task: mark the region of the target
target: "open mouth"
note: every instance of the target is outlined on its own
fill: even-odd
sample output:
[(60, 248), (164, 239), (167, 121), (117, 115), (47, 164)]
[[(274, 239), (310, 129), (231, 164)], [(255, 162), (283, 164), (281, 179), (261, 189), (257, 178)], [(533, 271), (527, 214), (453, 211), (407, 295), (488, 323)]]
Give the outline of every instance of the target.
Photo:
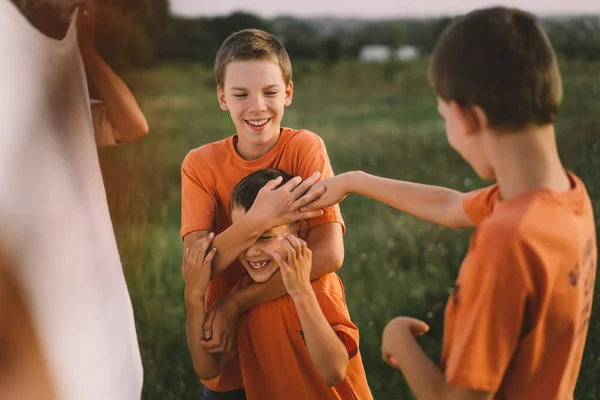
[(249, 266), (250, 266), (253, 272), (261, 272), (265, 270), (270, 264), (271, 260), (267, 260), (263, 261), (255, 262), (248, 261)]
[(251, 128), (256, 129), (260, 129), (264, 128), (271, 119), (272, 118), (265, 118), (267, 119), (253, 120), (245, 120), (245, 121)]

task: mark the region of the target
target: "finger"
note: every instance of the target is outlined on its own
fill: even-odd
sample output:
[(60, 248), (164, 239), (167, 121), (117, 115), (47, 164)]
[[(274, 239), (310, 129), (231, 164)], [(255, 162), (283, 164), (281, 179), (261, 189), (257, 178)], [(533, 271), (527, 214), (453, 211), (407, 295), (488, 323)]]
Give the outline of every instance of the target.
[(219, 332), (215, 329), (212, 334), (212, 338), (211, 339), (207, 341), (207, 345), (206, 349), (209, 350), (215, 350), (220, 349), (223, 343), (223, 332)]
[(204, 261), (204, 265), (210, 267), (211, 264), (213, 259), (217, 252), (217, 250), (216, 248), (212, 248), (205, 258)]
[(313, 202), (312, 209), (315, 209), (314, 202), (322, 197), (326, 190), (326, 186), (317, 183), (306, 193), (297, 198), (293, 204), (293, 209), (296, 210), (307, 211), (304, 209), (310, 209), (309, 205)]
[(294, 221), (302, 220), (306, 220), (322, 216), (324, 213), (324, 209), (320, 209), (318, 210), (303, 212), (299, 212), (295, 213), (294, 217), (295, 217)]
[(298, 198), (306, 194), (317, 181), (321, 175), (318, 171), (314, 173), (300, 184), (293, 190), (293, 194)]
[(287, 182), (278, 189), (285, 190), (283, 191), (291, 192), (295, 189), (300, 185), (302, 181), (302, 177), (298, 176), (296, 176)]
[(288, 264), (284, 258), (280, 253), (275, 250), (272, 250), (271, 253), (272, 257), (274, 258), (276, 262), (279, 266), (282, 271), (282, 274), (288, 273), (290, 268)]
[(289, 241), (284, 237), (278, 237), (278, 240), (280, 244), (284, 249), (285, 252), (287, 256), (287, 261), (290, 265), (291, 268), (292, 264), (296, 259), (296, 254), (295, 250)]
[(261, 190), (272, 191), (276, 189), (279, 185), (281, 182), (283, 178), (280, 176), (276, 178), (267, 182)]
[(298, 239), (301, 244), (301, 253), (302, 257), (306, 258), (309, 257), (309, 253), (310, 251), (308, 248), (307, 243), (303, 240), (299, 238)]
[(296, 259), (302, 256), (303, 254), (302, 243), (303, 242), (294, 235), (290, 233), (285, 233), (285, 237), (294, 249)]
[(213, 332), (212, 326), (213, 326), (214, 319), (216, 314), (213, 309), (210, 309), (205, 319), (203, 326), (204, 335), (204, 339), (208, 341), (212, 338)]

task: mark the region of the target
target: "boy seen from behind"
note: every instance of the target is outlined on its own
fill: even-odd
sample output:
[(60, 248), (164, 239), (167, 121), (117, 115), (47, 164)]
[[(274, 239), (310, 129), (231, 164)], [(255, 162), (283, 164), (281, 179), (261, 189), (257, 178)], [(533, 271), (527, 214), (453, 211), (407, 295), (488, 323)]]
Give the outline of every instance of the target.
[(349, 193), (363, 194), (424, 219), (455, 228), (477, 226), (445, 311), (442, 363), (439, 367), (426, 356), (414, 338), (429, 330), (424, 322), (404, 317), (393, 319), (383, 331), (382, 350), (384, 359), (403, 373), (418, 399), (572, 399), (581, 364), (591, 312), (597, 261), (596, 231), (592, 206), (584, 183), (571, 171), (565, 170), (558, 153), (554, 126), (562, 98), (562, 86), (558, 64), (552, 47), (538, 20), (532, 14), (516, 9), (496, 7), (474, 11), (456, 20), (441, 36), (431, 58), (430, 79), (438, 97), (438, 110), (445, 121), (447, 138), (451, 146), (470, 164), (481, 178), (496, 182), (488, 187), (465, 194), (449, 189), (376, 177), (360, 172), (346, 173), (318, 183), (311, 190), (327, 192), (303, 211), (318, 209), (339, 202)]

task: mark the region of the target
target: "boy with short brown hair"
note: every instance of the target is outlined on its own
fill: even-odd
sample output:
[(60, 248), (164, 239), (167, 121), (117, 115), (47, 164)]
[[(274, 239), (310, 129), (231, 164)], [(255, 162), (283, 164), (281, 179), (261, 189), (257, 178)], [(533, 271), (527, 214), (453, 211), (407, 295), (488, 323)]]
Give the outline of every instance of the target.
[(531, 14), (516, 9), (496, 7), (474, 11), (456, 20), (442, 35), (431, 58), (430, 79), (438, 95), (438, 110), (445, 121), (448, 142), (483, 179), (497, 181), (489, 187), (465, 194), (449, 189), (376, 177), (360, 172), (350, 172), (317, 183), (312, 190), (328, 191), (304, 211), (335, 204), (352, 192), (363, 194), (427, 220), (455, 228), (469, 226), (477, 227), (446, 308), (441, 369), (431, 362), (413, 338), (429, 330), (424, 322), (404, 317), (393, 319), (383, 331), (382, 350), (384, 359), (404, 374), (418, 399), (572, 399), (581, 363), (591, 312), (597, 260), (596, 231), (592, 205), (583, 182), (571, 172), (564, 169), (557, 150), (554, 124), (562, 97), (561, 80), (554, 51), (538, 20)]
[[(239, 290), (254, 282), (266, 282), (280, 270), (288, 295), (254, 307), (244, 314), (238, 321), (235, 354), (210, 354), (200, 344), (190, 340), (189, 344), (196, 372), (201, 378), (210, 378), (218, 374), (238, 354), (246, 393), (248, 400), (271, 399), (303, 400), (308, 399), (367, 400), (372, 398), (359, 350), (359, 330), (351, 320), (346, 304), (343, 284), (337, 274), (331, 273), (310, 283), (310, 276), (312, 252), (299, 236), (299, 221), (271, 227), (238, 257), (247, 272), (232, 290)], [(231, 214), (234, 224), (250, 210), (260, 191), (269, 181), (279, 178), (284, 185), (292, 177), (278, 169), (262, 169), (247, 176), (234, 188), (230, 203)], [(184, 264), (184, 275), (186, 282), (186, 295), (200, 301), (204, 300), (211, 262), (216, 250), (210, 251), (208, 236), (200, 245), (187, 249)], [(188, 339), (201, 336), (204, 307), (197, 307), (188, 316)]]

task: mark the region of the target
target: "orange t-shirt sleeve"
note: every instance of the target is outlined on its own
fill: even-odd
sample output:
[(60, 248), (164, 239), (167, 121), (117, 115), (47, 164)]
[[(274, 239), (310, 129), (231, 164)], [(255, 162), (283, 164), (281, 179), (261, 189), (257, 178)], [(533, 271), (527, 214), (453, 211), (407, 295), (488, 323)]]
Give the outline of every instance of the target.
[(476, 226), (480, 225), (482, 221), (492, 213), (494, 206), (500, 199), (500, 195), (499, 186), (496, 184), (484, 188), (475, 190), (467, 193), (463, 199), (463, 208), (468, 217), (471, 219)]
[(217, 203), (214, 194), (207, 190), (204, 183), (199, 175), (200, 170), (196, 164), (192, 153), (188, 153), (182, 164), (181, 171), (182, 190), (181, 194), (182, 198), (182, 221), (180, 234), (182, 238), (187, 234), (193, 231), (202, 230), (214, 230), (214, 225)]
[(336, 293), (322, 292), (317, 297), (318, 301), (325, 317), (336, 333), (345, 344), (350, 360), (358, 353), (359, 337), (359, 331), (355, 324), (350, 319), (346, 304), (340, 295)]
[[(299, 166), (297, 174), (306, 179), (316, 172), (321, 172), (321, 179), (325, 179), (334, 176), (333, 170), (330, 161), (324, 142), (317, 134), (307, 132), (298, 136), (294, 143), (297, 143), (297, 149), (295, 155), (298, 159), (297, 165)], [(345, 233), (345, 224), (340, 211), (339, 205), (335, 205), (324, 209), (324, 214), (319, 217), (311, 219), (307, 221), (310, 228), (332, 222), (338, 222), (342, 227), (342, 232)]]
[(449, 300), (454, 303), (452, 340), (447, 344), (449, 350), (446, 362), (445, 375), (448, 383), (472, 389), (495, 393), (499, 388), (506, 370), (518, 345), (522, 331), (526, 305), (531, 292), (528, 281), (523, 272), (528, 269), (523, 260), (527, 258), (521, 246), (500, 241), (496, 234), (487, 233), (488, 239), (479, 241), (477, 247), (469, 257), (468, 273), (463, 280), (459, 279), (459, 286), (454, 299)]

